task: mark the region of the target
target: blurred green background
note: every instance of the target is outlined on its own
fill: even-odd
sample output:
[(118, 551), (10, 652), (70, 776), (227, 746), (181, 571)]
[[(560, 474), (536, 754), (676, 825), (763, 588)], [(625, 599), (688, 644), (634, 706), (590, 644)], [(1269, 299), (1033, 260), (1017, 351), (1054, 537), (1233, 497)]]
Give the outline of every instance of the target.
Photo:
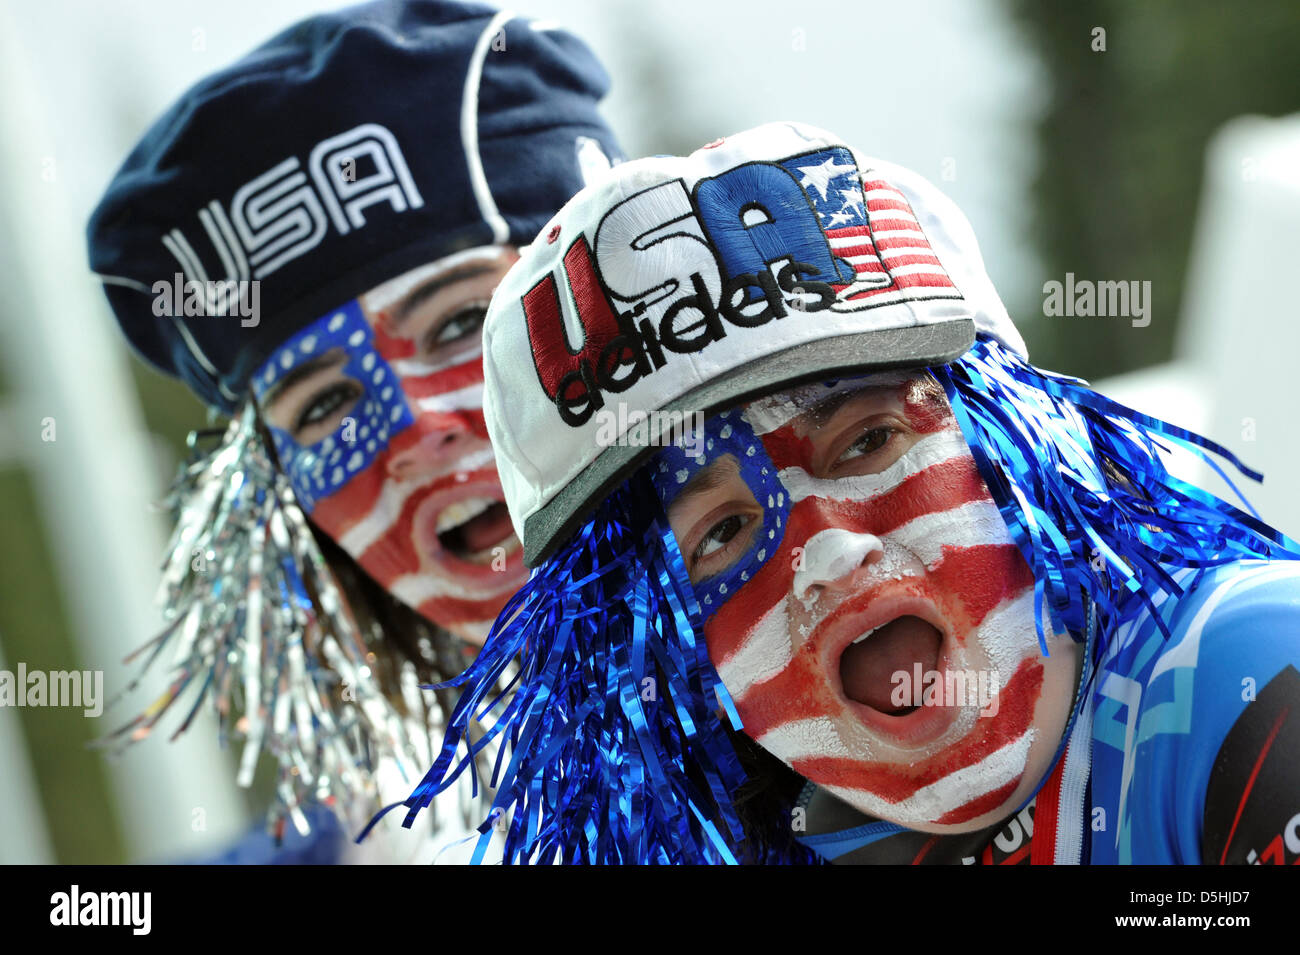
[[(1243, 113), (1278, 117), (1300, 110), (1300, 4), (1279, 0), (1226, 4), (1203, 0), (1103, 0), (1069, 4), (1016, 0), (1009, 5), (1016, 23), (1047, 69), (1047, 108), (1035, 128), (1038, 170), (1033, 182), (1031, 238), (1048, 277), (1060, 280), (1068, 270), (1080, 278), (1151, 280), (1161, 319), (1140, 330), (1118, 322), (1035, 322), (1022, 328), (1036, 364), (1093, 380), (1169, 360), (1177, 332), (1208, 139), (1226, 121)], [(1079, 41), (1100, 24), (1107, 30), (1104, 54)], [(1042, 299), (1041, 286), (1028, 283), (1010, 298), (1033, 305)]]

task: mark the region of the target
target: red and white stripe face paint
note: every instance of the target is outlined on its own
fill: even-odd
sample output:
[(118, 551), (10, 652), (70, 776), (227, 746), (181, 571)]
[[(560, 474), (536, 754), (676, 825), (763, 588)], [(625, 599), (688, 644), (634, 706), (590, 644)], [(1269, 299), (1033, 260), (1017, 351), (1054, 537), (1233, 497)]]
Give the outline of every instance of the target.
[[(753, 402), (742, 411), (789, 496), (783, 534), (705, 623), (707, 647), (751, 737), (798, 772), (866, 813), (913, 828), (954, 831), (988, 825), (1024, 799), (1047, 769), (1068, 717), (1076, 663), (1068, 637), (1049, 645), (1052, 657), (1040, 655), (1033, 618), (1033, 579), (979, 473), (940, 387), (922, 371), (804, 387)], [(697, 587), (755, 557), (752, 534), (764, 525), (764, 507), (745, 483), (747, 467), (721, 457), (699, 470), (669, 504), (668, 515)], [(940, 690), (922, 705), (923, 685), (901, 703), (897, 695), (931, 672)], [(971, 690), (943, 695), (959, 672), (970, 680)], [(980, 674), (995, 697), (991, 705), (973, 691)]]
[(528, 576), (505, 506), (482, 413), (481, 327), (490, 295), (517, 255), (511, 249), (495, 247), (465, 251), (397, 277), (307, 327), (278, 349), (255, 376), (254, 386), (284, 469), (309, 516), (386, 589), (436, 623), (466, 639), (481, 643), (498, 612)]

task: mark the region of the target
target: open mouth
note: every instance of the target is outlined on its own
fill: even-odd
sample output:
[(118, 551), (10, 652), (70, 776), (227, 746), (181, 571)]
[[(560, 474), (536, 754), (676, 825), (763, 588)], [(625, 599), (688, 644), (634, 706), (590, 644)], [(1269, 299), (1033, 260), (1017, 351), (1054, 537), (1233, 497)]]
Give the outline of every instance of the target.
[(503, 546), (510, 551), (514, 531), (506, 505), (501, 501), (485, 497), (472, 497), (453, 502), (439, 513), (435, 527), (435, 533), (440, 544), (451, 555), (468, 563), (487, 564), (492, 560), (496, 546)]
[(413, 516), (413, 540), (424, 571), (444, 579), (453, 579), (468, 589), (460, 596), (465, 599), (476, 599), (503, 589), (510, 590), (519, 585), (526, 574), (522, 561), (522, 551), (496, 480), (484, 478), (456, 483), (431, 495), (421, 503)]
[(945, 679), (960, 645), (935, 601), (919, 594), (877, 590), (859, 595), (839, 608), (819, 627), (827, 679), (834, 682), (840, 700), (864, 727), (891, 745), (909, 749), (935, 744), (953, 728), (964, 707), (944, 704), (925, 688)]
[(889, 716), (907, 716), (921, 707), (912, 704), (914, 694), (897, 692), (900, 683), (895, 674), (905, 673), (909, 680), (920, 663), (920, 672), (927, 673), (938, 670), (944, 635), (932, 624), (914, 615), (902, 615), (857, 637), (842, 653), (839, 664), (841, 681), (845, 694), (849, 699)]

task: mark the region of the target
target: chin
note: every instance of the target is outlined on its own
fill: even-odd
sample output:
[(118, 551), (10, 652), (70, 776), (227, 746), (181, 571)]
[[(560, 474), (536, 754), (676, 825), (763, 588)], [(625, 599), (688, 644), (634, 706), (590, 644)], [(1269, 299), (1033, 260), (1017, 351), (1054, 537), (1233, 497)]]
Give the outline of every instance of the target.
[[(942, 835), (976, 832), (998, 824), (1018, 810), (1040, 787), (1053, 769), (1071, 713), (1083, 648), (1068, 637), (1050, 640), (1051, 657), (1038, 657), (1034, 664), (1041, 663), (1042, 687), (1032, 705), (1033, 709), (1027, 730), (1021, 730), (1028, 739), (1026, 748), (1016, 761), (996, 768), (997, 781), (989, 785), (977, 777), (970, 780), (968, 799), (965, 793), (949, 791), (923, 815), (913, 812), (902, 818), (889, 801), (870, 791), (842, 789), (832, 784), (820, 783), (843, 801), (872, 816), (917, 831)], [(953, 745), (952, 750), (960, 750), (964, 739)]]
[(946, 825), (933, 822), (907, 822), (881, 817), (883, 819), (916, 831), (940, 835), (955, 835), (975, 832), (992, 827), (1010, 817), (1033, 792), (1040, 780), (1026, 773), (1021, 779), (1009, 797), (1002, 798), (995, 806), (964, 822)]

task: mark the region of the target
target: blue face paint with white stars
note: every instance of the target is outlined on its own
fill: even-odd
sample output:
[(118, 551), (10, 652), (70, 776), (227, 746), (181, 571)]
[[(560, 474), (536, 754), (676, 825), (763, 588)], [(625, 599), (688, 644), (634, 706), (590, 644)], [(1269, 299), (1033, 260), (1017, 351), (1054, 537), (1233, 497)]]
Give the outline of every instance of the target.
[(782, 541), (790, 508), (789, 496), (761, 440), (754, 432), (739, 408), (709, 418), (704, 429), (704, 454), (692, 457), (676, 444), (660, 450), (649, 464), (652, 483), (666, 511), (671, 504), (699, 471), (728, 454), (737, 460), (739, 473), (762, 508), (762, 525), (754, 535), (749, 549), (722, 572), (697, 582), (694, 587), (705, 622), (747, 582), (777, 549)]
[[(356, 299), (290, 338), (266, 361), (252, 382), (259, 401), (279, 381), (304, 362), (339, 348), (348, 356), (342, 373), (359, 384), (363, 393), (335, 431), (309, 447), (298, 444), (288, 431), (267, 423), (283, 470), (288, 476), (301, 507), (310, 513), (318, 500), (330, 496), (358, 474), (366, 470), (388, 446), (392, 438), (415, 423), (397, 375), (375, 347), (374, 332)], [(347, 427), (355, 428), (355, 435), (344, 436)]]

